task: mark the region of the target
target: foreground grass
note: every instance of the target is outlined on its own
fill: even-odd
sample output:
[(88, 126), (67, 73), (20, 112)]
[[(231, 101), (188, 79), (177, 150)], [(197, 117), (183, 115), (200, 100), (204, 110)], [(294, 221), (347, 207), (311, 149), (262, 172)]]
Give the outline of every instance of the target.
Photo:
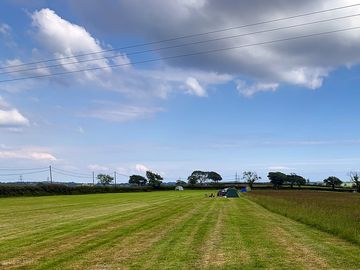
[(183, 192), (162, 192), (119, 194), (110, 194), (17, 198), (0, 198), (0, 269), (260, 269), (360, 269), (360, 246), (354, 244), (269, 211), (245, 198), (235, 199), (205, 198), (203, 191), (187, 191)]
[(360, 194), (356, 193), (321, 192), (300, 190), (296, 191), (273, 191), (256, 191), (249, 194), (249, 198), (270, 210), (304, 223), (335, 234), (355, 243), (360, 244)]

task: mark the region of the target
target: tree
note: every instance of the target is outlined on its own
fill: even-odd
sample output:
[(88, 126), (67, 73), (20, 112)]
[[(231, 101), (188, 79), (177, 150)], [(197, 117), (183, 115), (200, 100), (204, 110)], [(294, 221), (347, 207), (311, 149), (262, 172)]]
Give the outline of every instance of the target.
[(186, 182), (182, 180), (180, 180), (180, 179), (176, 181), (176, 185), (181, 186), (187, 185), (186, 184)]
[(297, 175), (296, 180), (296, 185), (297, 183), (298, 187), (302, 187), (301, 186), (306, 184), (307, 182), (307, 181), (304, 177), (300, 176)]
[(286, 179), (285, 181), (290, 184), (291, 188), (293, 188), (293, 185), (296, 184), (300, 187), (302, 185), (306, 184), (306, 179), (301, 176), (294, 174), (296, 173), (291, 173), (290, 175), (286, 175)]
[(271, 183), (273, 184), (274, 188), (278, 188), (281, 187), (286, 180), (287, 176), (283, 173), (279, 172), (269, 172), (268, 175), (268, 177)]
[(293, 186), (296, 182), (296, 174), (292, 173), (290, 175), (286, 175), (285, 183), (290, 184), (290, 187), (293, 188)]
[(197, 177), (196, 177), (192, 175), (190, 175), (187, 180), (188, 180), (188, 184), (191, 185), (195, 185), (199, 182), (198, 181)]
[(359, 191), (360, 193), (360, 176), (358, 172), (350, 172), (349, 174), (352, 182), (353, 182), (355, 187), (358, 193)]
[(188, 179), (191, 177), (192, 181), (195, 181), (196, 179), (196, 183), (200, 183), (201, 184), (205, 183), (208, 179), (208, 172), (207, 172), (196, 170), (197, 171), (193, 171), (191, 175)]
[(246, 181), (249, 185), (249, 186), (252, 190), (254, 182), (262, 178), (256, 174), (258, 173), (250, 171), (245, 171), (244, 170), (242, 179)]
[(151, 187), (156, 187), (156, 188), (160, 187), (161, 184), (163, 179), (160, 175), (150, 171), (146, 171), (146, 176), (148, 180), (149, 185), (153, 186)]
[(103, 185), (106, 186), (104, 185), (108, 185), (113, 181), (113, 177), (109, 176), (111, 175), (100, 174), (98, 175), (97, 176), (98, 182)]
[(147, 179), (144, 177), (140, 175), (131, 175), (129, 178), (129, 184), (135, 184), (141, 186), (145, 185), (147, 183)]
[(209, 179), (217, 183), (222, 180), (222, 179), (221, 175), (216, 172), (212, 171), (208, 172), (207, 173), (207, 179)]
[(342, 184), (342, 181), (338, 178), (334, 176), (331, 176), (326, 179), (322, 181), (328, 186), (331, 186), (334, 191), (336, 185), (337, 186), (338, 186)]

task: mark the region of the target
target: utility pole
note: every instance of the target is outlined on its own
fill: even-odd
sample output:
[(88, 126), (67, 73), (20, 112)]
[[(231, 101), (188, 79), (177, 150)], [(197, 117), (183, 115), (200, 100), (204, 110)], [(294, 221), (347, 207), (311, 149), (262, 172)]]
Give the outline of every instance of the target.
[(49, 172), (50, 182), (53, 183), (52, 172), (52, 168), (50, 164), (49, 168)]
[(20, 175), (19, 179), (22, 184), (22, 175)]
[(115, 186), (116, 188), (116, 184), (117, 178), (116, 180), (117, 175), (115, 170), (114, 172), (114, 176)]
[(238, 178), (237, 171), (235, 174), (235, 183), (237, 183)]
[(95, 183), (95, 177), (94, 170), (92, 173), (93, 185), (94, 187)]

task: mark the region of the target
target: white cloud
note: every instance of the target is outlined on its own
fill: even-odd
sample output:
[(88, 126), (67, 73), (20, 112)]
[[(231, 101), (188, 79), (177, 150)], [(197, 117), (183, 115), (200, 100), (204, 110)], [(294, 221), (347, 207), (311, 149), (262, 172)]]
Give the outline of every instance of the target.
[[(136, 68), (131, 65), (121, 68), (111, 68), (110, 65), (130, 64), (130, 59), (122, 52), (101, 52), (112, 47), (101, 42), (92, 36), (84, 27), (72, 23), (57, 15), (52, 9), (42, 9), (31, 14), (32, 22), (32, 35), (39, 45), (39, 49), (35, 48), (32, 51), (32, 58), (36, 61), (42, 58), (61, 58), (56, 61), (46, 64), (57, 65), (56, 69), (48, 68), (43, 64), (37, 64), (36, 69), (23, 71), (21, 67), (11, 67), (25, 63), (20, 59), (12, 59), (5, 61), (2, 65), (12, 76), (21, 77), (44, 75), (60, 72), (69, 72), (81, 69), (98, 68), (102, 69), (70, 74), (63, 76), (48, 77), (51, 83), (88, 85), (93, 87), (95, 85), (101, 88), (118, 92), (127, 95), (134, 99), (153, 98), (167, 98), (170, 93), (177, 91), (181, 94), (186, 87), (187, 92), (197, 96), (206, 96), (205, 88), (209, 86), (220, 85), (229, 81), (233, 77), (227, 74), (191, 68), (184, 69), (171, 67), (162, 62), (155, 68), (147, 69)], [(189, 1), (187, 5), (190, 9), (194, 7), (193, 1)], [(14, 91), (10, 84), (8, 91)], [(94, 52), (100, 52), (96, 54), (89, 54)]]
[(110, 169), (107, 167), (102, 165), (96, 164), (90, 164), (89, 166), (88, 164), (88, 169), (94, 171), (107, 171)]
[(136, 164), (135, 167), (136, 171), (143, 173), (147, 173), (145, 172), (150, 170), (150, 169), (144, 165), (142, 164)]
[(51, 74), (50, 69), (46, 67), (47, 66), (43, 63), (38, 63), (34, 65), (30, 68), (26, 66), (22, 67), (21, 65), (26, 64), (21, 60), (16, 58), (14, 59), (9, 59), (5, 61), (6, 62), (2, 64), (2, 66), (5, 70), (5, 71), (14, 76), (22, 77), (29, 76), (38, 76), (47, 75)]
[(244, 81), (239, 80), (236, 82), (237, 86), (236, 87), (239, 92), (240, 93), (245, 96), (248, 97), (252, 96), (253, 95), (258, 92), (265, 92), (272, 91), (276, 91), (279, 86), (279, 84), (277, 83), (262, 83), (260, 82), (249, 85)]
[(17, 109), (13, 109), (9, 110), (0, 110), (0, 126), (28, 126), (29, 124), (29, 120), (22, 115)]
[(138, 106), (122, 106), (124, 107), (109, 109), (98, 109), (86, 114), (88, 116), (99, 119), (114, 122), (123, 122), (141, 119), (147, 119), (152, 117), (158, 112), (164, 111), (163, 109), (158, 107), (150, 108)]
[(9, 149), (1, 147), (0, 148), (0, 158), (5, 159), (25, 159), (39, 161), (56, 161), (57, 159), (54, 155), (48, 152), (46, 152), (41, 149), (26, 148), (20, 149)]
[(29, 125), (29, 120), (22, 115), (16, 108), (11, 108), (9, 104), (0, 96), (0, 127), (4, 127), (8, 128), (27, 126)]
[(78, 128), (78, 132), (82, 134), (86, 133), (85, 132), (85, 131), (82, 126), (79, 126)]
[(196, 79), (192, 77), (188, 77), (186, 80), (186, 84), (188, 91), (189, 94), (195, 95), (200, 97), (204, 97), (207, 96), (206, 90), (202, 87)]
[[(76, 78), (81, 81), (88, 80), (101, 82), (100, 76), (107, 73), (111, 73), (111, 68), (109, 67), (110, 61), (105, 58), (105, 53), (100, 51), (106, 49), (101, 46), (99, 41), (92, 37), (90, 33), (83, 27), (73, 24), (57, 15), (53, 10), (47, 8), (34, 12), (32, 15), (32, 24), (35, 29), (35, 36), (43, 48), (45, 48), (48, 53), (52, 54), (55, 58), (59, 58), (58, 63), (62, 66), (65, 71), (73, 71), (81, 69), (96, 68), (104, 68), (99, 71), (87, 71), (81, 74), (75, 74)], [(110, 54), (117, 57), (113, 59), (115, 64), (122, 64), (129, 63), (129, 59), (124, 55), (114, 52)], [(90, 54), (88, 53), (99, 52), (98, 54)], [(80, 62), (85, 60), (90, 60), (92, 61)]]
[[(159, 40), (171, 37), (176, 33), (183, 35), (197, 33), (238, 26), (315, 11), (347, 5), (356, 4), (355, 0), (339, 1), (313, 0), (295, 1), (271, 0), (264, 2), (255, 2), (251, 0), (233, 1), (204, 0), (200, 2), (196, 1), (164, 1), (156, 0), (143, 2), (140, 9), (138, 1), (131, 0), (99, 2), (92, 0), (78, 0), (71, 3), (73, 10), (81, 15), (85, 22), (91, 24), (94, 29), (110, 34), (134, 33), (148, 40)], [(331, 71), (344, 66), (352, 66), (360, 63), (360, 45), (359, 41), (360, 34), (358, 30), (335, 33), (318, 37), (306, 38), (290, 41), (225, 51), (218, 53), (169, 60), (167, 64), (179, 68), (191, 68), (208, 72), (215, 71), (221, 74), (230, 74), (248, 79), (256, 83), (270, 82), (276, 84), (288, 84), (297, 85), (311, 89), (319, 88)], [(350, 27), (358, 26), (358, 17), (337, 20), (289, 29), (239, 37), (195, 46), (187, 46), (179, 47), (171, 51), (172, 55), (191, 54), (203, 50), (207, 50), (253, 44), (310, 34), (335, 30)], [(207, 38), (220, 37), (243, 34), (257, 31), (305, 23), (359, 13), (360, 7), (355, 7), (310, 16), (300, 17), (275, 23), (237, 29), (202, 37)], [(248, 93), (277, 89), (273, 87), (262, 87), (258, 85), (252, 89)], [(176, 46), (187, 42), (180, 39), (171, 43)], [(169, 50), (159, 51), (160, 56), (166, 56), (170, 54)], [(159, 20), (167, 22), (159, 26)], [(122, 16), (117, 15), (121, 12)]]

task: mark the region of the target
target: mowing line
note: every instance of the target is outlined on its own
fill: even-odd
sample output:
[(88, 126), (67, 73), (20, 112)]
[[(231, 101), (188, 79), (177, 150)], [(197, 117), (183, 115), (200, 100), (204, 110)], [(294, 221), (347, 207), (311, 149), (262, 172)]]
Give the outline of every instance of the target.
[[(69, 247), (73, 248), (90, 238), (95, 238), (101, 235), (103, 231), (118, 226), (125, 218), (125, 221), (137, 216), (137, 220), (142, 218), (140, 214), (144, 214), (154, 212), (159, 209), (159, 204), (157, 203), (153, 206), (146, 209), (142, 208), (130, 213), (126, 212), (119, 216), (108, 215), (108, 219), (103, 220), (103, 217), (96, 218), (96, 221), (101, 221), (95, 224), (91, 223), (77, 223), (61, 229), (60, 232), (56, 232), (57, 237), (54, 237), (52, 230), (47, 235), (45, 234), (41, 239), (44, 241), (39, 240), (36, 235), (30, 242), (32, 244), (26, 243), (23, 246), (23, 250), (19, 249), (19, 246), (15, 245), (17, 248), (12, 249), (12, 252), (7, 252), (7, 257), (11, 259), (6, 261), (2, 260), (2, 266), (7, 265), (8, 267), (15, 264), (18, 264), (18, 260), (22, 260), (22, 264), (28, 260), (33, 263), (38, 259), (40, 259), (46, 255), (48, 257), (61, 251), (61, 247)], [(79, 233), (83, 232), (85, 233), (88, 231), (94, 231), (89, 234), (86, 234), (79, 237)], [(166, 200), (160, 204), (166, 206), (170, 200)], [(22, 258), (13, 257), (19, 254)], [(56, 242), (57, 240), (61, 240), (61, 244)], [(15, 263), (10, 264), (10, 260)], [(55, 245), (51, 245), (51, 243), (56, 243)], [(9, 246), (5, 245), (4, 248)], [(125, 223), (121, 224), (125, 226)], [(74, 243), (74, 237), (76, 238)], [(40, 244), (36, 243), (40, 241)]]
[(125, 236), (143, 229), (149, 226), (153, 226), (162, 221), (176, 214), (171, 206), (164, 209), (157, 208), (158, 211), (151, 211), (146, 215), (142, 217), (138, 217), (133, 219), (127, 220), (122, 224), (113, 228), (109, 231), (104, 229), (101, 233), (101, 237), (93, 238), (81, 244), (81, 246), (76, 246), (70, 250), (68, 249), (66, 253), (51, 259), (46, 259), (46, 261), (33, 269), (47, 269), (55, 267), (59, 268), (74, 261), (79, 259), (80, 257), (94, 249), (104, 246), (112, 245), (121, 239)]
[[(210, 215), (214, 208), (214, 204), (212, 200), (202, 199), (205, 204), (205, 210), (195, 214), (185, 222), (179, 225), (174, 227), (170, 234), (166, 235), (151, 251), (144, 255), (134, 262), (130, 262), (129, 267), (135, 269), (159, 269), (163, 268), (180, 269), (189, 269), (194, 268), (198, 255), (195, 247), (191, 245), (195, 243), (195, 238), (199, 237), (201, 240), (201, 226), (207, 223)], [(209, 200), (212, 204), (208, 205)], [(198, 235), (199, 232), (200, 238)]]
[(98, 269), (105, 266), (120, 269), (129, 261), (137, 260), (140, 255), (145, 254), (155, 246), (165, 237), (173, 232), (174, 229), (181, 224), (186, 223), (194, 215), (203, 211), (205, 207), (204, 204), (197, 203), (199, 204), (193, 204), (189, 211), (183, 211), (184, 208), (179, 208), (176, 212), (176, 214), (163, 222), (126, 236), (122, 240), (122, 241), (111, 246), (110, 250), (103, 247), (108, 255), (94, 259), (92, 257), (94, 253), (101, 252), (101, 250), (95, 250), (82, 259), (85, 263), (76, 264), (75, 269)]

